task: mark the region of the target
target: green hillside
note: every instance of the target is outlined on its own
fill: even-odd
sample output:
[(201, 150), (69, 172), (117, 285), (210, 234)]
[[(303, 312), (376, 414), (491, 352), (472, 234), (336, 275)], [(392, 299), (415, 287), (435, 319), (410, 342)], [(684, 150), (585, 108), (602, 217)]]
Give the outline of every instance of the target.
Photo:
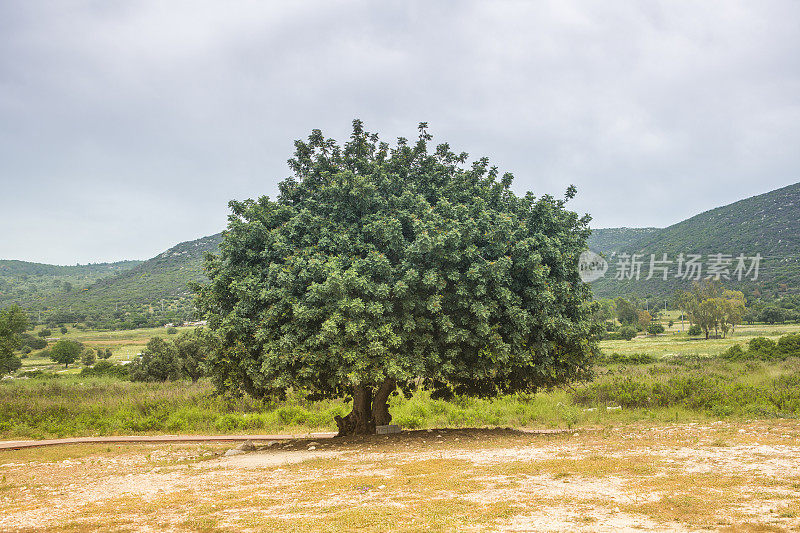
[(144, 262), (136, 262), (129, 268), (114, 275), (96, 278), (93, 282), (67, 292), (62, 290), (51, 293), (35, 301), (16, 301), (35, 313), (42, 311), (43, 321), (60, 323), (65, 322), (86, 321), (98, 327), (136, 327), (160, 325), (165, 322), (191, 319), (193, 310), (192, 297), (188, 287), (189, 282), (204, 279), (202, 263), (206, 252), (216, 252), (221, 241), (221, 233), (192, 241), (183, 242)]
[(646, 229), (635, 239), (629, 228), (597, 230), (597, 237), (590, 240), (590, 248), (603, 254), (609, 261), (609, 270), (604, 278), (591, 284), (596, 297), (633, 296), (669, 296), (678, 288), (684, 288), (691, 282), (675, 277), (677, 263), (672, 264), (669, 280), (656, 279), (624, 280), (608, 279), (616, 276), (619, 257), (620, 252), (643, 254), (642, 278), (646, 277), (649, 270), (650, 253), (660, 260), (665, 252), (668, 260), (676, 261), (679, 254), (701, 254), (704, 268), (701, 276), (706, 277), (711, 254), (728, 254), (734, 258), (730, 268), (733, 273), (739, 253), (751, 257), (758, 253), (763, 256), (757, 281), (722, 280), (726, 286), (738, 287), (749, 294), (771, 298), (797, 292), (800, 287), (800, 183), (798, 183), (705, 212), (669, 227), (658, 230)]
[(80, 291), (102, 279), (112, 277), (130, 270), (143, 262), (139, 261), (127, 261), (68, 266), (51, 265), (13, 260), (0, 260), (0, 308), (15, 303), (28, 307), (40, 305), (47, 299)]

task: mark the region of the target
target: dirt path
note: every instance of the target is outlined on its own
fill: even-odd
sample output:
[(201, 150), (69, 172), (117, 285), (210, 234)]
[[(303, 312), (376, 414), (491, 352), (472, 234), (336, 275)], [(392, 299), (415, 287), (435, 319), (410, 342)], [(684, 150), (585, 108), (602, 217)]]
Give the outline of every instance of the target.
[(203, 442), (207, 443), (220, 442), (239, 442), (248, 440), (257, 441), (292, 440), (307, 438), (316, 439), (332, 438), (336, 433), (311, 433), (302, 435), (170, 435), (136, 436), (82, 437), (19, 441), (0, 441), (0, 450), (14, 450), (47, 446), (79, 444), (106, 444), (113, 443), (117, 444), (126, 443), (182, 443)]
[(792, 531), (800, 528), (800, 422), (777, 422), (686, 424), (652, 427), (636, 426), (552, 434), (535, 434), (506, 430), (444, 430), (405, 432), (399, 435), (340, 439), (272, 440), (254, 452), (224, 457), (228, 445), (202, 443), (86, 444), (0, 452), (0, 531), (408, 531)]

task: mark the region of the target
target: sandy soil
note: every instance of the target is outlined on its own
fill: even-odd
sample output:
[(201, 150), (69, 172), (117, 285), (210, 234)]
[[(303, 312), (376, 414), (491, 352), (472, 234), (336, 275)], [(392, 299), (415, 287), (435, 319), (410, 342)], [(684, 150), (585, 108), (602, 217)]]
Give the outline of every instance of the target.
[(654, 427), (634, 426), (538, 435), (508, 430), (434, 430), (364, 438), (257, 443), (259, 450), (223, 457), (230, 445), (166, 444), (116, 445), (82, 445), (0, 452), (0, 531), (495, 531), (790, 531), (800, 529), (800, 422), (774, 422), (687, 424)]

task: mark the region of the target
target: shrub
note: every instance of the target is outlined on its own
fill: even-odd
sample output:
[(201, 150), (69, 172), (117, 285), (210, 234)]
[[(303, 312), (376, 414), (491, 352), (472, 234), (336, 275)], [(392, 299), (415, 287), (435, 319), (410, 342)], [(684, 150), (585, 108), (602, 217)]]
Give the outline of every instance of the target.
[(644, 353), (620, 354), (615, 352), (609, 355), (603, 355), (598, 359), (598, 363), (605, 364), (626, 364), (633, 365), (654, 363), (657, 359), (653, 355)]
[(96, 363), (96, 356), (94, 350), (90, 348), (86, 348), (83, 352), (81, 357), (81, 361), (84, 366), (90, 366)]
[(49, 329), (43, 329), (38, 332), (38, 336), (44, 338), (52, 336), (52, 331)]
[(748, 351), (758, 351), (767, 353), (775, 351), (776, 344), (773, 340), (763, 337), (755, 337), (749, 341), (748, 346)]
[(653, 323), (648, 326), (647, 331), (648, 333), (652, 335), (656, 335), (664, 333), (665, 329), (663, 325), (657, 323)]
[(40, 337), (27, 334), (21, 335), (22, 346), (31, 348), (33, 350), (38, 350), (46, 348), (48, 343), (45, 339)]
[(169, 335), (174, 335), (178, 333), (178, 332), (177, 328), (173, 327), (169, 327), (168, 329), (167, 327), (166, 333)]
[(778, 340), (777, 349), (779, 353), (786, 357), (793, 356), (800, 356), (800, 334), (788, 334), (783, 336)]
[(618, 332), (619, 338), (626, 340), (630, 340), (636, 337), (638, 333), (636, 328), (632, 326), (622, 326)]
[(723, 359), (732, 360), (734, 361), (747, 359), (747, 352), (745, 352), (739, 344), (735, 344), (726, 350), (720, 355)]
[(128, 368), (124, 365), (118, 365), (108, 361), (99, 361), (92, 367), (83, 368), (80, 373), (81, 376), (104, 376), (115, 377), (121, 379), (127, 379), (129, 376)]
[(181, 368), (174, 345), (158, 337), (154, 337), (149, 341), (141, 355), (131, 363), (130, 373), (132, 381), (170, 381), (180, 379), (181, 375)]
[(60, 329), (61, 334), (67, 334), (68, 330), (65, 326), (62, 326)]
[(688, 330), (688, 335), (691, 336), (697, 336), (702, 335), (703, 332), (701, 326), (697, 324), (693, 324)]

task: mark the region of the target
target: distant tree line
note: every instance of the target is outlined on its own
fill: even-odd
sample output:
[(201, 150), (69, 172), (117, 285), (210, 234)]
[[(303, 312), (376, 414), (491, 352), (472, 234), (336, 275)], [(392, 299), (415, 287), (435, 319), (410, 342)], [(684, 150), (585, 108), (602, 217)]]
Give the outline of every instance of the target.
[(644, 303), (637, 300), (630, 300), (620, 297), (615, 299), (600, 300), (596, 304), (596, 309), (594, 315), (595, 320), (603, 324), (605, 332), (602, 338), (621, 340), (631, 340), (640, 332), (656, 335), (664, 332), (664, 327), (659, 323), (653, 321), (660, 315), (657, 310), (641, 309)]

